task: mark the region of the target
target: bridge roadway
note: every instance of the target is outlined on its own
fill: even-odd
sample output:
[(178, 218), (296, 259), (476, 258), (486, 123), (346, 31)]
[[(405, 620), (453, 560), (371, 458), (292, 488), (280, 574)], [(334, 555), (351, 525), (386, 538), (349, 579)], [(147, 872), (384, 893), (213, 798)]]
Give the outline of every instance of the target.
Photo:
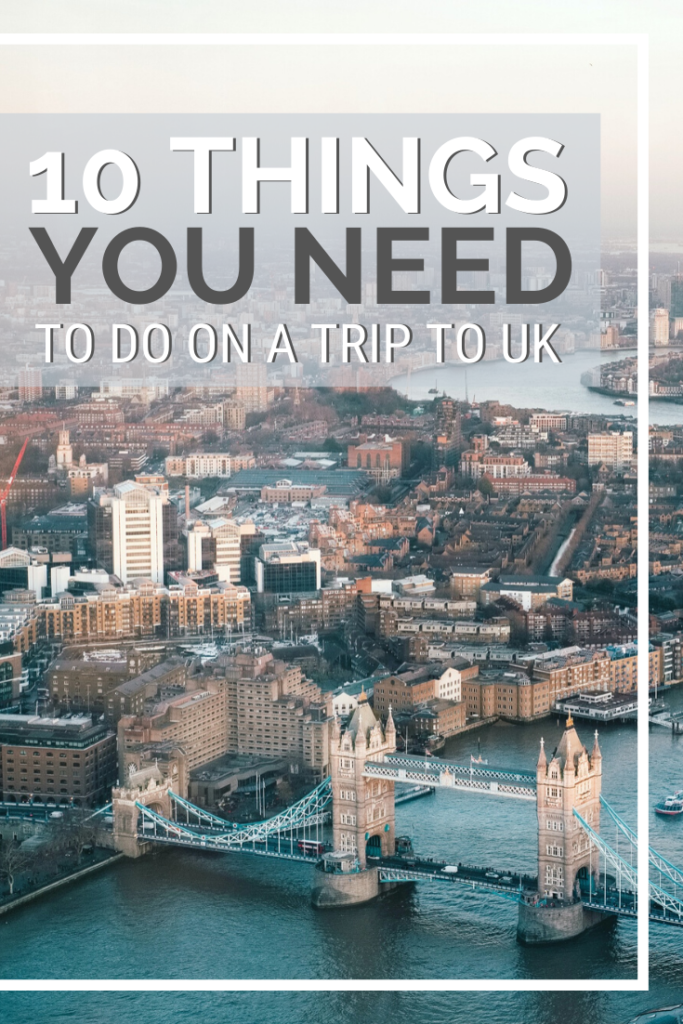
[(278, 858), (284, 860), (313, 864), (320, 860), (320, 852), (305, 853), (298, 848), (298, 839), (285, 838), (284, 836), (271, 838), (266, 841), (249, 841), (242, 843), (220, 841), (226, 833), (196, 830), (184, 825), (179, 829), (159, 829), (155, 830), (139, 828), (137, 834), (140, 841), (151, 842), (194, 849), (204, 849), (211, 852), (230, 853), (246, 853), (253, 855)]
[(366, 761), (363, 773), (366, 777), (427, 785), (536, 802), (536, 771), (499, 768), (475, 762), (464, 764), (433, 757), (422, 757), (399, 753), (386, 755), (381, 762)]
[(444, 862), (402, 856), (375, 858), (368, 856), (368, 866), (378, 866), (381, 882), (402, 881), (416, 881), (428, 879), (443, 882), (457, 883), (479, 889), (485, 889), (519, 902), (525, 892), (531, 895), (537, 888), (537, 878), (516, 872), (499, 871), (489, 868), (458, 864), (457, 870), (444, 870), (457, 867)]
[[(400, 856), (383, 858), (368, 858), (368, 864), (379, 866), (380, 882), (429, 880), (457, 883), (479, 890), (486, 890), (517, 902), (534, 897), (537, 891), (537, 877), (461, 864), (457, 864), (457, 871), (445, 871), (447, 863)], [(637, 894), (623, 889), (619, 891), (613, 878), (608, 875), (607, 888), (582, 886), (581, 901), (587, 908), (617, 916), (627, 917), (633, 919), (637, 918)], [(683, 918), (670, 909), (661, 907), (651, 900), (649, 918), (654, 922), (683, 926)]]

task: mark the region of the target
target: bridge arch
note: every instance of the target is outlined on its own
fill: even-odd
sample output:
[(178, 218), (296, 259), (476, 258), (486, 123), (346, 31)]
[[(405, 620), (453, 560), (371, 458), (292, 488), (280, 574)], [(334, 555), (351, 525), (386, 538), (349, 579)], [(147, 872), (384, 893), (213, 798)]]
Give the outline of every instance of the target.
[(382, 837), (381, 833), (370, 834), (366, 842), (366, 857), (372, 857), (377, 858), (382, 856)]

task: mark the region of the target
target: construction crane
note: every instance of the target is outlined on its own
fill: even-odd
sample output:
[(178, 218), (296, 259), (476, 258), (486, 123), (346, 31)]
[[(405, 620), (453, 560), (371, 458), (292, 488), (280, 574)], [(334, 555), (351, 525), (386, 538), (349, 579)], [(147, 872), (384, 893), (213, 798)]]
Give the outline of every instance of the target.
[(7, 499), (30, 439), (27, 436), (18, 455), (6, 486), (0, 496), (0, 514), (1, 524), (2, 550), (7, 549), (7, 536), (6, 507)]

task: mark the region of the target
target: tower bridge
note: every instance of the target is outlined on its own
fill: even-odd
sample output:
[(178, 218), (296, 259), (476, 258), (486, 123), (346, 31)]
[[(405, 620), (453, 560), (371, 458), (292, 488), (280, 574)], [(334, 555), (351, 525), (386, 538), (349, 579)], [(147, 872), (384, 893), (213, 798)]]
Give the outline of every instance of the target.
[[(312, 864), (316, 867), (312, 899), (317, 907), (347, 906), (373, 900), (382, 890), (408, 881), (467, 887), (482, 897), (495, 896), (518, 903), (518, 940), (537, 945), (573, 937), (607, 919), (637, 917), (637, 835), (601, 796), (602, 756), (596, 732), (591, 752), (582, 744), (570, 716), (556, 751), (549, 758), (542, 740), (536, 770), (500, 768), (474, 763), (466, 765), (432, 757), (416, 757), (396, 752), (396, 734), (391, 711), (384, 726), (378, 721), (363, 694), (346, 729), (336, 720), (330, 740), (331, 775), (305, 797), (268, 820), (245, 824), (232, 823), (196, 806), (178, 792), (179, 778), (166, 778), (156, 766), (135, 773), (113, 795), (114, 841), (117, 850), (138, 857), (157, 844), (224, 853), (239, 853)], [(396, 782), (418, 783), (499, 799), (536, 801), (538, 875), (418, 857), (408, 841), (395, 838), (394, 786)], [(683, 926), (683, 872), (650, 848), (649, 918), (659, 923)], [(327, 842), (331, 817), (332, 850)]]

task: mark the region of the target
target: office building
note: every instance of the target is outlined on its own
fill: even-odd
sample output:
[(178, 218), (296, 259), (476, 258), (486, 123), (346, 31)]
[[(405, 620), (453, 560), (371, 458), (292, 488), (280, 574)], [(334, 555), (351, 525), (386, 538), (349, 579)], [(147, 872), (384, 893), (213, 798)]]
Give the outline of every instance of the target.
[(306, 542), (291, 542), (263, 544), (259, 547), (258, 554), (254, 559), (254, 569), (257, 593), (285, 594), (315, 591), (321, 589), (321, 558), (319, 549), (311, 549)]

